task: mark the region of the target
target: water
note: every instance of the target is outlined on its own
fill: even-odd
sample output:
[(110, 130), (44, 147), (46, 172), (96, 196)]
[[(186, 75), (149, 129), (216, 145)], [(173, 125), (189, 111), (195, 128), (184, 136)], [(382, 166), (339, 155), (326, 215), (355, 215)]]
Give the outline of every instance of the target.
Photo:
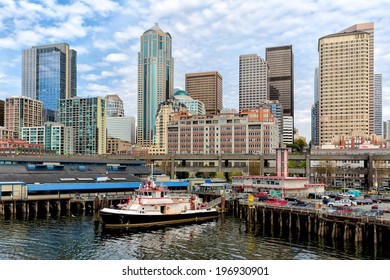
[(249, 225), (229, 215), (223, 216), (219, 221), (185, 225), (132, 230), (122, 230), (108, 231), (93, 215), (66, 216), (31, 218), (5, 218), (0, 215), (0, 260), (152, 260), (156, 259), (167, 260), (295, 260), (369, 259), (390, 259), (390, 250), (386, 248), (356, 247), (353, 243), (335, 242), (331, 240), (319, 240), (311, 236), (301, 236), (296, 234), (292, 237), (286, 236), (273, 236), (272, 232), (263, 230), (261, 225)]

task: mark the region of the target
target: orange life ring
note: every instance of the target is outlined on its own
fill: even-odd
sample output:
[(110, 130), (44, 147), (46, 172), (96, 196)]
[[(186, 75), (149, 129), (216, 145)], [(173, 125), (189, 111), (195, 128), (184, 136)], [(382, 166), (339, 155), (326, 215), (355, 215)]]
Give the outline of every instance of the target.
[(167, 205), (166, 210), (170, 210), (170, 207), (168, 206)]

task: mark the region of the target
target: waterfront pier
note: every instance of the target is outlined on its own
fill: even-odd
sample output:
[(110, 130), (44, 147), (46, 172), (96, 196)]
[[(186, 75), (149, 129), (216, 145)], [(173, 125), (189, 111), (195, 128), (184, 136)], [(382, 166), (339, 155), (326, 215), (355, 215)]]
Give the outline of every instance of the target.
[(24, 215), (28, 216), (41, 214), (42, 215), (59, 215), (73, 213), (97, 213), (102, 207), (109, 207), (118, 203), (119, 203), (128, 196), (128, 194), (118, 195), (107, 196), (103, 195), (89, 196), (73, 196), (69, 195), (60, 197), (47, 195), (48, 196), (35, 196), (24, 199), (6, 199), (0, 200), (0, 215)]
[(377, 245), (390, 239), (390, 216), (385, 215), (374, 217), (361, 216), (354, 213), (329, 213), (325, 209), (317, 208), (293, 207), (266, 205), (260, 202), (247, 203), (249, 201), (239, 200), (227, 200), (225, 208), (236, 217), (244, 221), (249, 225), (257, 225), (261, 227), (265, 230), (269, 230), (272, 234), (279, 235), (291, 235), (293, 233), (298, 233), (306, 235), (315, 235), (320, 238), (326, 238), (338, 240), (351, 241), (357, 244), (367, 242), (371, 244)]

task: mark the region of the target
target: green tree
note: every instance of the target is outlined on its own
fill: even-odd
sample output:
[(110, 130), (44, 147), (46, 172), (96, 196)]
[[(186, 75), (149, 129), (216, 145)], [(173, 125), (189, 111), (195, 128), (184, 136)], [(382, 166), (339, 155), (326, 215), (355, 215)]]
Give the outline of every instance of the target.
[(242, 171), (238, 169), (234, 169), (233, 171), (229, 173), (229, 180), (231, 183), (231, 177), (236, 176), (243, 176), (243, 172)]
[(214, 174), (214, 178), (219, 179), (225, 179), (225, 176), (223, 172), (217, 172)]

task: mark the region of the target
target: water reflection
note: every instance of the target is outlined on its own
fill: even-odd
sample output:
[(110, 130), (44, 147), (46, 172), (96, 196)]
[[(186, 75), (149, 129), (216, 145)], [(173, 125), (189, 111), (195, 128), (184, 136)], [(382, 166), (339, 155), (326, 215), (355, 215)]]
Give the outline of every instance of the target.
[(148, 228), (144, 229), (106, 230), (94, 215), (69, 216), (69, 215), (53, 217), (0, 217), (0, 259), (81, 260), (85, 259), (114, 260), (126, 259), (149, 260), (155, 259), (168, 260), (183, 260), (188, 259), (195, 260), (266, 259), (273, 260), (282, 259), (286, 260), (301, 259), (389, 259), (390, 251), (382, 247), (377, 249), (365, 247), (342, 241), (335, 241), (331, 239), (319, 239), (312, 235), (307, 235), (297, 232), (290, 232), (286, 228), (282, 233), (274, 232), (260, 224), (249, 224), (229, 215), (223, 216), (217, 221), (194, 224)]

